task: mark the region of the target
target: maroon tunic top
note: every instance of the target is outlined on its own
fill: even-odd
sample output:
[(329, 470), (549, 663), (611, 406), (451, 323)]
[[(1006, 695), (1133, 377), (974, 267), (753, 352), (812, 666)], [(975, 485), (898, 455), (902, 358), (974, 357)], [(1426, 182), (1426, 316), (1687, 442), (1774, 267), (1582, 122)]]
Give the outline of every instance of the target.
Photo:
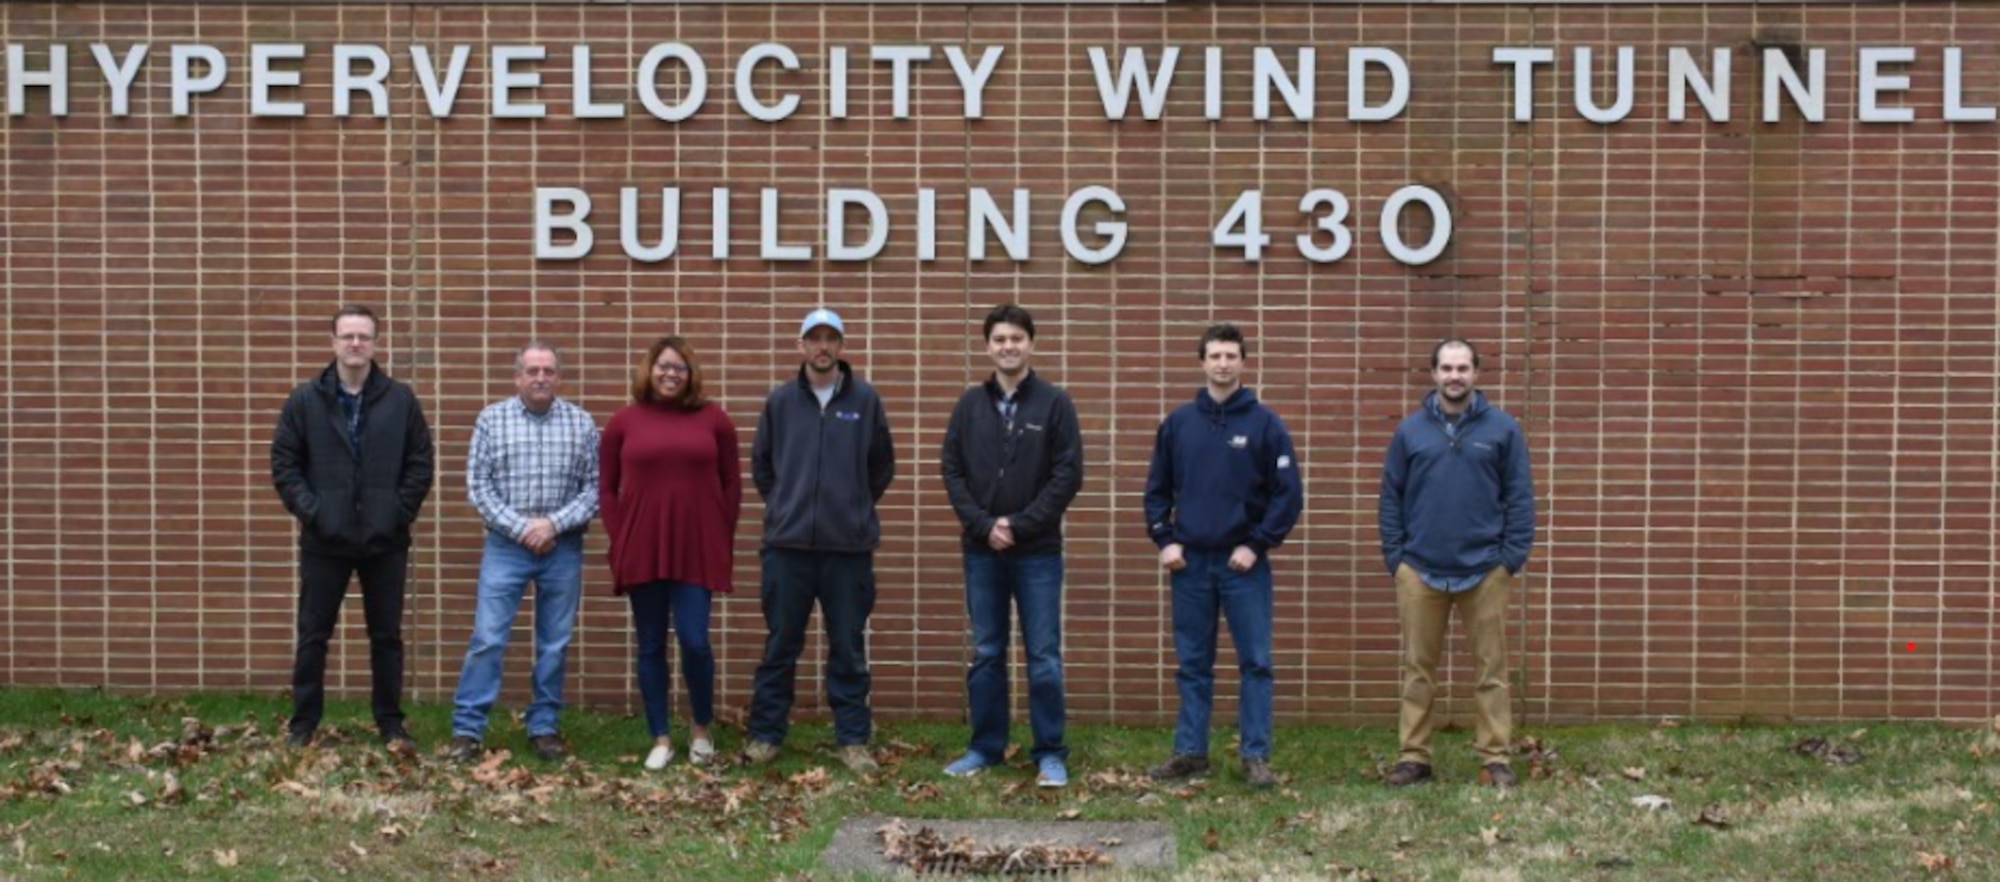
[(665, 403), (637, 403), (619, 410), (603, 430), (600, 451), (600, 512), (609, 540), (609, 558), (617, 593), (657, 580), (674, 580), (698, 585), (717, 593), (731, 593), (732, 549), (743, 496), (736, 427), (721, 407), (713, 402), (691, 412)]

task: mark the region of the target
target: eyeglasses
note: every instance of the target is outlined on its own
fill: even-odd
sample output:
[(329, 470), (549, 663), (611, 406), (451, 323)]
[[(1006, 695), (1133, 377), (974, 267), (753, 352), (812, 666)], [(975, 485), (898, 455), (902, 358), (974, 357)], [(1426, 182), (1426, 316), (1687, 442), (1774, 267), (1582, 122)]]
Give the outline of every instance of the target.
[(684, 364), (656, 363), (655, 370), (663, 374), (678, 375), (684, 376), (689, 374), (690, 370), (688, 366)]
[(371, 343), (376, 339), (373, 334), (350, 333), (348, 334), (338, 334), (334, 335), (336, 340), (342, 343), (353, 344), (360, 344)]

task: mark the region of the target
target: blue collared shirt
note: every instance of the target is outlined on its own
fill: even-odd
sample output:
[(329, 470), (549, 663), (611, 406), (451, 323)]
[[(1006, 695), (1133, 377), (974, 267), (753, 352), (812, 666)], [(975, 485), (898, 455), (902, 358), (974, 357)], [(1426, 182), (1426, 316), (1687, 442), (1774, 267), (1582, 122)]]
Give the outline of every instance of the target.
[(582, 529), (598, 512), (598, 430), (590, 414), (572, 403), (557, 398), (545, 413), (533, 413), (518, 396), (493, 403), (483, 410), (475, 423), (467, 464), (468, 497), (489, 528), (517, 541), (533, 517), (550, 517), (559, 535)]
[(362, 403), (362, 393), (349, 393), (344, 385), (337, 380), (334, 384), (337, 400), (344, 413), (350, 452), (357, 461), (361, 456), (361, 439), (362, 429), (365, 424)]

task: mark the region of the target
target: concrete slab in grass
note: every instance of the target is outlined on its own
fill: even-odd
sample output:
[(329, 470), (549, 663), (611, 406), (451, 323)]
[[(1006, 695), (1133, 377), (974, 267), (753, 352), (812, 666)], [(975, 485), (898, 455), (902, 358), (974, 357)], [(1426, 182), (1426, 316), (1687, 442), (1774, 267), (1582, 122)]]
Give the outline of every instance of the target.
[[(989, 819), (947, 820), (904, 818), (902, 823), (911, 830), (927, 827), (950, 839), (968, 835), (984, 846), (1021, 845), (1044, 842), (1099, 848), (1112, 858), (1109, 868), (1174, 867), (1176, 858), (1176, 841), (1170, 826), (1154, 822), (1030, 821)], [(913, 876), (908, 869), (885, 860), (876, 831), (890, 821), (884, 817), (861, 817), (843, 822), (821, 856), (821, 866), (831, 872)]]

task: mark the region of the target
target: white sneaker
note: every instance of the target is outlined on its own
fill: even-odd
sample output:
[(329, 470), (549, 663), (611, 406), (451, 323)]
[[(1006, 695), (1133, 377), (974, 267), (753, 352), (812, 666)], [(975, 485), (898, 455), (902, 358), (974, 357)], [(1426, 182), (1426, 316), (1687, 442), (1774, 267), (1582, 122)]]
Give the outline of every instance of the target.
[(717, 753), (711, 741), (705, 738), (697, 738), (691, 742), (689, 750), (689, 760), (691, 764), (698, 766), (705, 766), (711, 763), (716, 757)]
[(656, 745), (651, 750), (644, 762), (644, 767), (649, 770), (660, 770), (665, 768), (673, 758), (674, 752), (670, 745)]

